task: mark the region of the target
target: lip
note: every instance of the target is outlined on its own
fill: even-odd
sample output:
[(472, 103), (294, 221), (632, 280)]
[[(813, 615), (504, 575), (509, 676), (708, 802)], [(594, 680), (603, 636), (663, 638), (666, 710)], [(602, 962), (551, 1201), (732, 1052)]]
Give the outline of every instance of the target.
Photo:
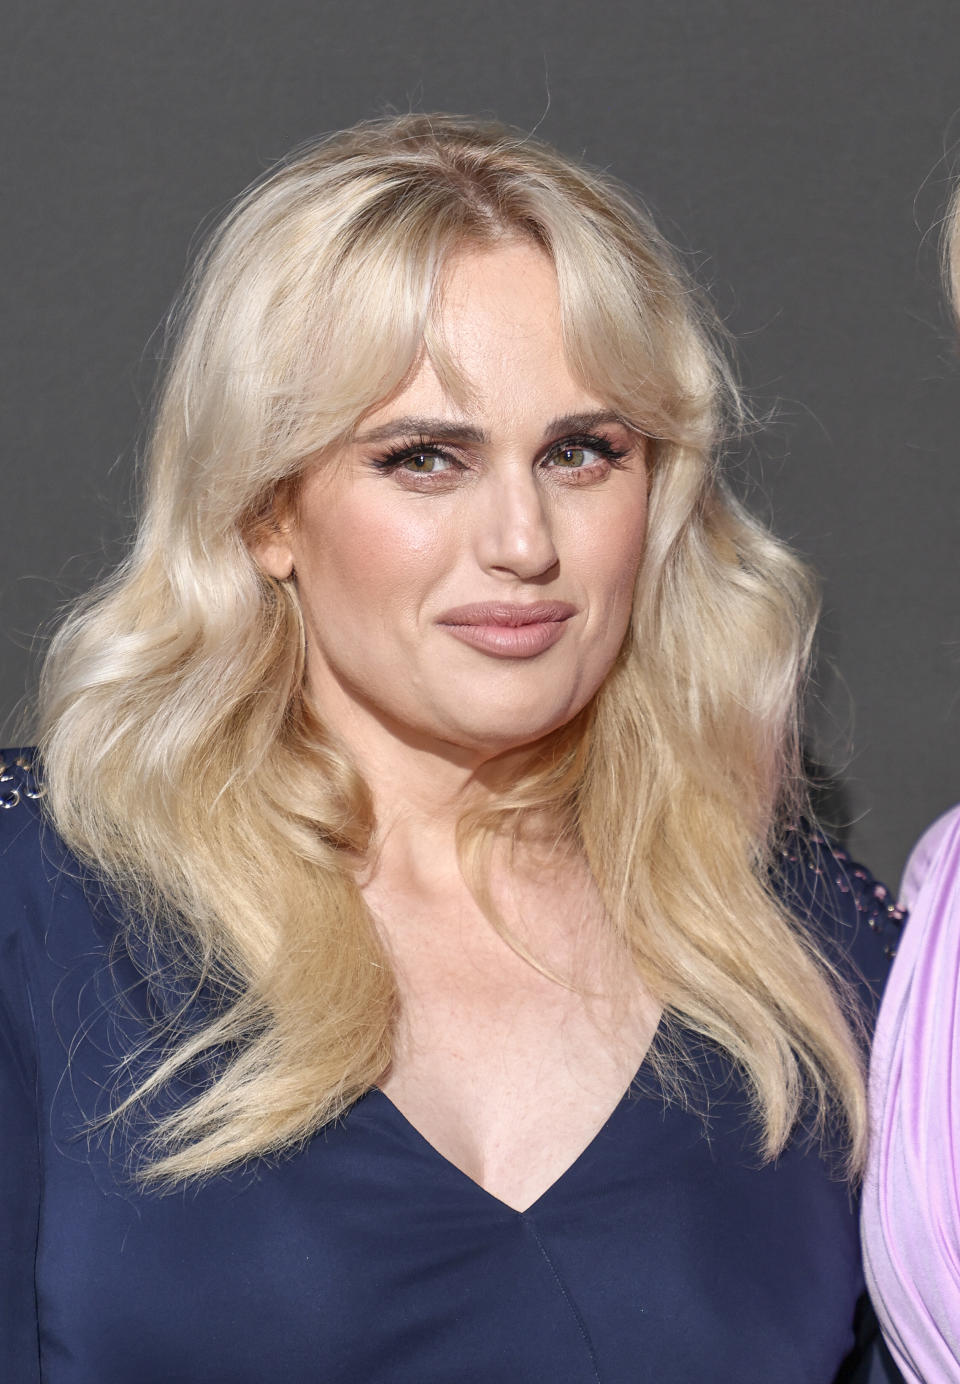
[(490, 602), (465, 605), (447, 610), (435, 622), (462, 642), (494, 656), (510, 658), (529, 658), (543, 652), (558, 642), (565, 632), (567, 621), (577, 613), (577, 608), (565, 602), (539, 602), (528, 604), (501, 602)]

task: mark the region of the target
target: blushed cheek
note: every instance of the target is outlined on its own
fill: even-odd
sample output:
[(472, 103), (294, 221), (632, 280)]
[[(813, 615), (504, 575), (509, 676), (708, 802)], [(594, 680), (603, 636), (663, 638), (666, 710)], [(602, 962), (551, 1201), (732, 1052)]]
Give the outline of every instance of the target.
[(441, 579), (449, 537), (441, 521), (416, 502), (406, 507), (385, 507), (374, 504), (333, 505), (327, 515), (304, 527), (310, 534), (312, 552), (305, 574), (313, 587), (311, 604), (322, 609), (325, 597), (335, 592), (357, 621), (389, 614), (390, 609), (408, 608), (419, 601)]
[(597, 598), (606, 605), (611, 616), (615, 609), (628, 618), (636, 581), (645, 546), (646, 522), (646, 505), (633, 508), (627, 514), (622, 510), (610, 517), (610, 521), (593, 529), (582, 550), (585, 570), (594, 574)]

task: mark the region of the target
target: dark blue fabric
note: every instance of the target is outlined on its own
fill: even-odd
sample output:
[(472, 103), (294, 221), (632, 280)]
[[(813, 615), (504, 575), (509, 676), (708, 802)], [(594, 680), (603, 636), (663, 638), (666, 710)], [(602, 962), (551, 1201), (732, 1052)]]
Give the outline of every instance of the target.
[[(18, 769), (0, 790), (0, 859), (3, 875), (0, 927), (0, 1196), (2, 1200), (0, 1379), (21, 1384), (385, 1384), (516, 1383), (691, 1384), (831, 1384), (854, 1343), (853, 1322), (862, 1284), (855, 1212), (849, 1192), (809, 1143), (798, 1139), (774, 1166), (760, 1167), (738, 1077), (718, 1055), (687, 1041), (708, 1114), (666, 1102), (650, 1080), (642, 1079), (575, 1163), (527, 1212), (516, 1214), (436, 1154), (382, 1093), (374, 1090), (297, 1154), (246, 1168), (166, 1196), (138, 1194), (125, 1175), (121, 1147), (85, 1138), (82, 1130), (125, 1047), (148, 1032), (153, 998), (113, 935), (115, 926), (26, 792), (31, 775)], [(875, 979), (883, 974), (889, 899), (875, 895), (873, 881), (815, 842), (784, 857), (785, 885), (800, 911)]]

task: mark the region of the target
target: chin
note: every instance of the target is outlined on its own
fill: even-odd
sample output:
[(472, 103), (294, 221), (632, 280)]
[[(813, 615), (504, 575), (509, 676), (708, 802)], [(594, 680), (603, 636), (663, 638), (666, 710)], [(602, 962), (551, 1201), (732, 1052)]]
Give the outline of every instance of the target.
[(557, 710), (552, 716), (545, 716), (543, 707), (507, 709), (497, 716), (486, 715), (483, 719), (449, 726), (440, 737), (461, 748), (493, 757), (536, 744), (573, 720), (582, 708), (582, 702), (569, 709)]

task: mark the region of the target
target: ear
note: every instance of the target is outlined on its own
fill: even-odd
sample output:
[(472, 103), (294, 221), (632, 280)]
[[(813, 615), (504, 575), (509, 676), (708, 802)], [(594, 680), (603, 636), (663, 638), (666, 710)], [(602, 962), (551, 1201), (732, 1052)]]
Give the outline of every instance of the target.
[(245, 541), (249, 551), (261, 569), (269, 576), (281, 581), (286, 580), (292, 575), (294, 568), (293, 544), (295, 525), (295, 510), (292, 498), (286, 491), (278, 491), (272, 495), (246, 527)]
[(264, 528), (248, 539), (248, 547), (257, 563), (266, 574), (278, 580), (287, 580), (294, 571), (294, 556), (285, 530)]

